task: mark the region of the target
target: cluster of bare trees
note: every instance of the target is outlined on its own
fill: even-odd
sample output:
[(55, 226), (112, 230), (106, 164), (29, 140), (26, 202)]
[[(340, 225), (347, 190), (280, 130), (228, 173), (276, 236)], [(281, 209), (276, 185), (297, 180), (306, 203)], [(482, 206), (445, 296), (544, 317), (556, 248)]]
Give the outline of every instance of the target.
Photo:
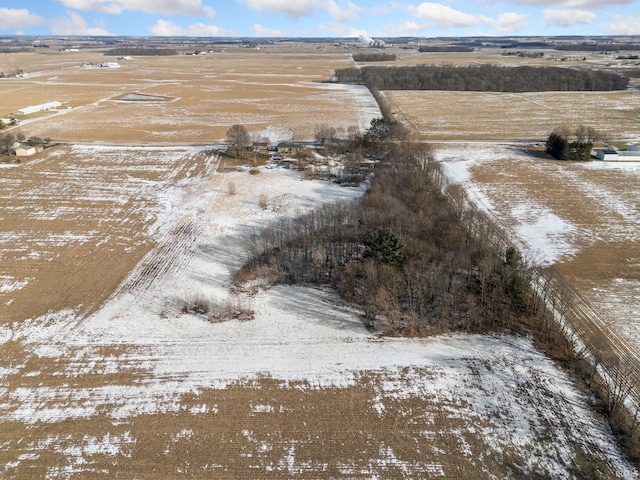
[(504, 327), (504, 320), (520, 313), (518, 302), (525, 293), (522, 288), (515, 296), (513, 278), (518, 266), (505, 261), (503, 253), (494, 250), (492, 244), (470, 234), (470, 227), (461, 223), (464, 219), (458, 206), (445, 193), (444, 176), (426, 144), (387, 143), (387, 153), (375, 169), (370, 189), (362, 199), (349, 204), (327, 205), (305, 216), (287, 220), (255, 237), (249, 244), (249, 261), (236, 277), (243, 280), (266, 273), (274, 281), (288, 283), (328, 284), (337, 289), (345, 298), (362, 306), (367, 324), (376, 330), (407, 334), (415, 334), (454, 329), (478, 330), (497, 325)]
[(10, 78), (17, 77), (24, 74), (24, 72), (22, 68), (17, 68), (7, 73), (3, 72), (0, 72), (0, 78)]
[(235, 151), (237, 157), (239, 157), (241, 151), (252, 145), (252, 141), (251, 137), (246, 128), (242, 125), (238, 124), (233, 124), (226, 133), (226, 140)]
[(515, 92), (560, 91), (602, 91), (623, 90), (627, 88), (629, 79), (618, 74), (595, 70), (552, 67), (535, 67), (531, 66), (503, 67), (491, 65), (464, 66), (421, 65), (417, 66), (380, 67), (376, 66), (368, 66), (358, 69), (350, 68), (336, 70), (335, 77), (339, 82), (350, 83), (363, 83), (373, 90), (437, 90)]

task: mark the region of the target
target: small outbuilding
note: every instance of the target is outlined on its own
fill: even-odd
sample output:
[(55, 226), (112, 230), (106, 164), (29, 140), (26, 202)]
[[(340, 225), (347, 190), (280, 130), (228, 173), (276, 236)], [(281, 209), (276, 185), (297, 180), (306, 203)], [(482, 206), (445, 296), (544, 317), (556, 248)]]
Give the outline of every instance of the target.
[(30, 156), (34, 155), (38, 152), (37, 151), (36, 147), (32, 146), (20, 146), (14, 149), (14, 151), (16, 156), (20, 157), (23, 156)]
[(600, 160), (606, 161), (625, 162), (640, 162), (640, 150), (636, 149), (636, 147), (632, 147), (627, 150), (600, 150), (596, 152), (596, 157)]
[(596, 157), (600, 160), (617, 160), (618, 154), (619, 153), (615, 150), (598, 150), (596, 154)]

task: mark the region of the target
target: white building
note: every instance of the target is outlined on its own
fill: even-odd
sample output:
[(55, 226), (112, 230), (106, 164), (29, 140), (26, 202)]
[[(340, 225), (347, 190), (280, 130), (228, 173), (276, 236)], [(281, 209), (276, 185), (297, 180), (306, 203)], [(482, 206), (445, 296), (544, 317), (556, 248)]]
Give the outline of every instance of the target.
[(600, 160), (606, 160), (604, 161), (612, 160), (616, 160), (618, 156), (618, 152), (615, 150), (598, 150), (596, 154), (596, 157)]
[(597, 150), (596, 156), (599, 160), (608, 161), (627, 161), (640, 162), (640, 148), (636, 147), (632, 147), (627, 150)]
[(62, 103), (58, 101), (49, 102), (37, 105), (25, 107), (18, 110), (15, 114), (23, 116), (23, 115), (27, 115), (38, 112), (45, 111), (52, 109), (58, 108), (62, 106)]
[(37, 151), (36, 147), (30, 146), (20, 146), (14, 150), (16, 156), (30, 156), (34, 155), (38, 152)]

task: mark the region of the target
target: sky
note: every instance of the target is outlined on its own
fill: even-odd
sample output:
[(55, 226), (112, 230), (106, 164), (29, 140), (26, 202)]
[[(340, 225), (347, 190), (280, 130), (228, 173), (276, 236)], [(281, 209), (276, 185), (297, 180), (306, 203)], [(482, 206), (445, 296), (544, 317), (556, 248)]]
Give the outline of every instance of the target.
[(94, 35), (238, 37), (381, 37), (416, 36), (420, 37), (475, 36), (640, 35), (640, 0), (444, 0), (440, 2), (373, 0), (0, 0), (0, 35)]

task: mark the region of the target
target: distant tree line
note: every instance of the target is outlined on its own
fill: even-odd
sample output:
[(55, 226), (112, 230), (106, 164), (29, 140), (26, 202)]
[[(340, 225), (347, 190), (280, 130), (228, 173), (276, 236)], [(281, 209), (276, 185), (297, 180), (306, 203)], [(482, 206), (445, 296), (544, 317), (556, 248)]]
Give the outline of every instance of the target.
[(16, 53), (33, 52), (35, 48), (31, 47), (3, 47), (1, 48), (0, 49), (0, 53), (6, 54), (7, 53)]
[(141, 47), (118, 47), (116, 48), (105, 51), (104, 55), (107, 56), (167, 56), (178, 55), (178, 51), (174, 49)]
[(544, 58), (544, 52), (538, 51), (517, 50), (519, 51), (510, 51), (501, 53), (504, 56), (516, 56), (522, 58)]
[(372, 53), (353, 53), (352, 56), (354, 61), (359, 62), (373, 62), (392, 61), (396, 61), (396, 55), (389, 53), (374, 52)]
[(372, 90), (435, 90), (468, 91), (522, 92), (563, 91), (602, 91), (623, 90), (627, 88), (630, 79), (614, 73), (584, 69), (575, 69), (556, 67), (536, 67), (530, 66), (504, 67), (489, 65), (461, 66), (420, 65), (422, 66), (399, 66), (395, 67), (367, 66), (359, 69), (351, 68), (335, 70), (335, 77), (339, 82), (365, 84)]
[(473, 47), (458, 45), (454, 45), (440, 46), (434, 45), (432, 46), (420, 46), (418, 49), (419, 52), (424, 53), (469, 53), (475, 50)]
[(592, 43), (585, 42), (577, 44), (555, 44), (554, 49), (562, 51), (578, 51), (601, 52), (607, 52), (629, 50), (640, 50), (640, 44), (614, 43)]

